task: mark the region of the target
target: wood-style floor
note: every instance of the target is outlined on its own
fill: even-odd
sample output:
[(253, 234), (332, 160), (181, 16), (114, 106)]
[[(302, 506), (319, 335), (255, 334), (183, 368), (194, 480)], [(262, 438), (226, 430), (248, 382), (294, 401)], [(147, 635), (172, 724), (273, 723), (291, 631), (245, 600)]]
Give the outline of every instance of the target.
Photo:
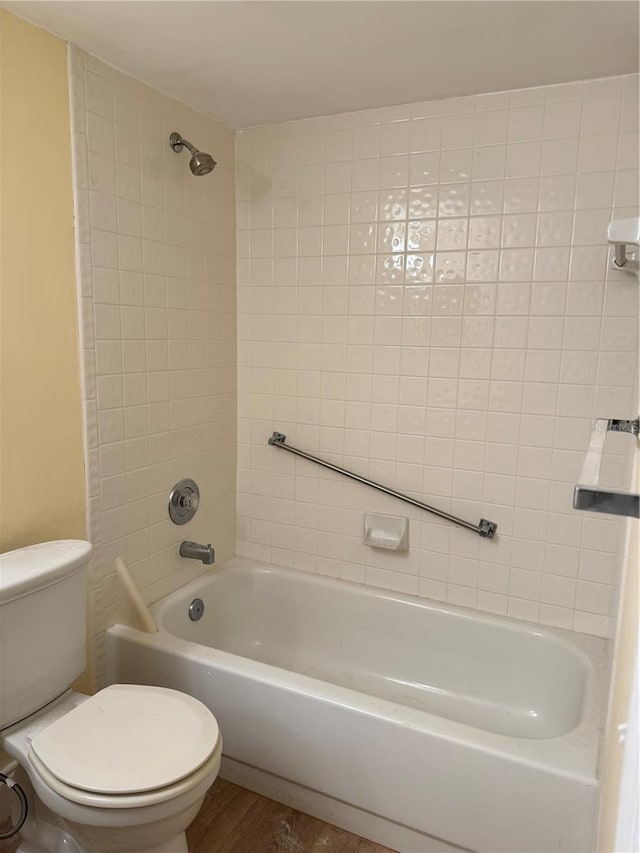
[(224, 780), (217, 779), (207, 796), (199, 813), (187, 832), (190, 853), (321, 853), (394, 853), (388, 849), (305, 814), (256, 794)]
[[(198, 816), (187, 831), (187, 836), (190, 853), (394, 853), (386, 848), (218, 778), (207, 795)], [(0, 853), (14, 853), (20, 842), (19, 837), (8, 841), (0, 841)]]

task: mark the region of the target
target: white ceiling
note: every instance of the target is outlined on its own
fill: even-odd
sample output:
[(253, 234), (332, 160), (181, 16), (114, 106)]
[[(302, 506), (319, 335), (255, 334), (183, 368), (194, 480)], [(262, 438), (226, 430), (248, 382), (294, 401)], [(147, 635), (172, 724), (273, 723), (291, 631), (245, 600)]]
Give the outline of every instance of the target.
[(255, 0), (94, 0), (90, 2), (22, 0), (2, 3), (7, 9), (69, 40), (107, 62), (200, 111), (217, 118), (234, 128), (463, 94), (486, 92), (638, 71), (638, 3), (634, 0), (571, 0), (567, 2), (468, 0)]

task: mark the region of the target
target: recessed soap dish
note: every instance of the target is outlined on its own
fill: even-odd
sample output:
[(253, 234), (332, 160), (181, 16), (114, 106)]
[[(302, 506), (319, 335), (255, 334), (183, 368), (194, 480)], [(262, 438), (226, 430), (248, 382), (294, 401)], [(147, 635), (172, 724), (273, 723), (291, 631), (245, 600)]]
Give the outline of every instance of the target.
[(364, 529), (363, 544), (378, 548), (397, 551), (407, 551), (409, 546), (409, 521), (407, 517), (400, 517), (369, 513), (365, 513), (364, 520)]

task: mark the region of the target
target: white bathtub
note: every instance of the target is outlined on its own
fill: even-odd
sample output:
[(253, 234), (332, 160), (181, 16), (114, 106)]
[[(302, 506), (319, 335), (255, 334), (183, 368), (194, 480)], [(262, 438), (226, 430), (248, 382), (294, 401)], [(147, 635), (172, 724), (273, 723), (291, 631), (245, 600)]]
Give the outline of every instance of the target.
[[(234, 558), (151, 608), (160, 630), (148, 635), (118, 624), (108, 631), (107, 670), (109, 681), (156, 684), (184, 690), (206, 703), (216, 715), (224, 737), (223, 776), (406, 853), (463, 849), (493, 853), (542, 853), (591, 851), (598, 796), (597, 759), (603, 701), (605, 646), (600, 639), (561, 632), (275, 566)], [(205, 614), (199, 622), (189, 620), (188, 605), (197, 596), (205, 602)]]

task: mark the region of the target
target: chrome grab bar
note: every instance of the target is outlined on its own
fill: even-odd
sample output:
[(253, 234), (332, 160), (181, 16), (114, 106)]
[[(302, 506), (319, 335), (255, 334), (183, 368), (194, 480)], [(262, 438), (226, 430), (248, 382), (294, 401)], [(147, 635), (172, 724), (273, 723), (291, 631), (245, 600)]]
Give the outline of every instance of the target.
[(476, 525), (415, 499), (405, 495), (385, 486), (356, 474), (332, 463), (325, 461), (285, 443), (286, 435), (275, 431), (268, 440), (269, 445), (280, 448), (331, 470), (407, 503), (445, 519), (453, 523), (464, 527), (478, 534), (482, 537), (491, 539), (495, 536), (497, 529), (497, 523), (483, 519)]
[(591, 438), (581, 473), (579, 483), (574, 487), (573, 508), (577, 509), (630, 517), (640, 517), (640, 494), (603, 488), (598, 485), (607, 432), (626, 432), (640, 439), (640, 417), (634, 420), (608, 419), (600, 418), (595, 420), (592, 426)]

